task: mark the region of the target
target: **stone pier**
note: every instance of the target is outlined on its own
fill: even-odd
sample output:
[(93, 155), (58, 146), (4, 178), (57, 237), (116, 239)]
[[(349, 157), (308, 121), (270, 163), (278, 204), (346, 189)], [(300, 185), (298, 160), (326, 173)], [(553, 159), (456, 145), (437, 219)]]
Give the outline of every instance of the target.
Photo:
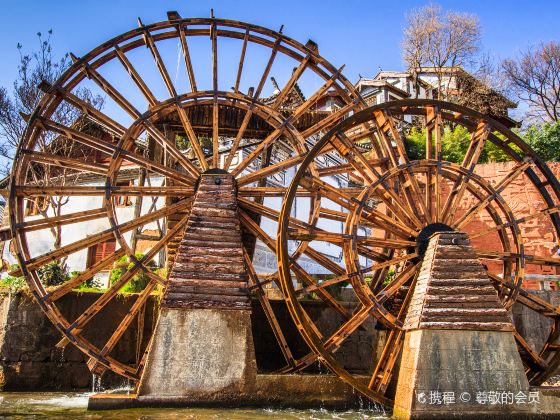
[(198, 403), (234, 401), (254, 387), (256, 375), (256, 366), (250, 315), (250, 306), (236, 198), (236, 185), (233, 177), (226, 173), (213, 172), (201, 175), (186, 229), (169, 275), (170, 282), (163, 296), (161, 310), (149, 352), (144, 373), (138, 388), (138, 400), (184, 400)]
[(468, 417), (477, 418), (524, 417), (537, 411), (537, 404), (529, 402), (531, 393), (513, 335), (514, 328), (507, 312), (502, 306), (483, 265), (479, 262), (466, 234), (455, 232), (442, 232), (432, 235), (426, 251), (404, 326), (406, 331), (395, 399), (394, 414), (396, 418), (433, 418)]

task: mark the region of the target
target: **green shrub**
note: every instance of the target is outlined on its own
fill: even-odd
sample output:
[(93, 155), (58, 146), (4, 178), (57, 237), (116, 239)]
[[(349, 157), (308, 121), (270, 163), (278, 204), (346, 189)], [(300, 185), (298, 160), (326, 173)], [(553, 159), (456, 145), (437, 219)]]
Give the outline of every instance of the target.
[(48, 263), (38, 269), (38, 275), (42, 283), (46, 286), (54, 286), (62, 284), (70, 279), (70, 275), (65, 264), (61, 264), (61, 263), (57, 261), (52, 262)]
[(546, 123), (539, 125), (533, 125), (526, 130), (523, 134), (525, 140), (544, 161), (560, 161), (560, 121), (555, 123)]
[[(28, 287), (25, 279), (23, 276), (19, 277), (8, 276), (1, 280), (0, 281), (0, 287), (9, 288), (13, 292), (23, 289)], [(19, 264), (14, 264), (10, 266), (9, 271), (13, 271), (19, 268)]]
[[(147, 286), (150, 281), (149, 276), (142, 270), (138, 270), (134, 276), (120, 289), (120, 292), (127, 293), (139, 293)], [(113, 269), (110, 274), (110, 284), (112, 285), (119, 281), (124, 274), (134, 266), (134, 264), (127, 255), (117, 260)], [(152, 260), (144, 264), (152, 271), (154, 271), (158, 268)], [(140, 260), (144, 257), (142, 253), (135, 254), (136, 259)]]
[(393, 281), (395, 276), (395, 272), (394, 268), (390, 268), (387, 272), (386, 276), (383, 282), (384, 285), (388, 285), (389, 284)]
[[(441, 141), (442, 153), (443, 160), (461, 164), (471, 141), (471, 135), (468, 130), (463, 126), (459, 125), (452, 127), (448, 125), (444, 129)], [(405, 146), (408, 155), (411, 160), (418, 160), (425, 159), (426, 149), (426, 130), (413, 127), (405, 139)], [(479, 163), (498, 162), (504, 162), (509, 161), (512, 159), (491, 141), (487, 141), (478, 161)], [(515, 146), (514, 148), (518, 152), (520, 151)], [(498, 135), (499, 138), (503, 137)]]

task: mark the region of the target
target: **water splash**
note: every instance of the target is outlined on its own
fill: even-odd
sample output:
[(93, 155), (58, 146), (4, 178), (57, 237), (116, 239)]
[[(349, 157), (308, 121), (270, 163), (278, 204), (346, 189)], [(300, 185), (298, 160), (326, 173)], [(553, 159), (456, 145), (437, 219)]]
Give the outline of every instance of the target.
[(92, 391), (93, 393), (100, 392), (103, 390), (101, 383), (101, 376), (95, 375), (97, 374), (92, 374)]

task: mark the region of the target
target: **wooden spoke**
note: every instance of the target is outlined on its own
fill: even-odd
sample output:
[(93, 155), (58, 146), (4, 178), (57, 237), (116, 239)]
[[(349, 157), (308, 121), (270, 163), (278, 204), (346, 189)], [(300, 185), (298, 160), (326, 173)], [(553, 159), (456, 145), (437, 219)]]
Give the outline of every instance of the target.
[(263, 288), (263, 286), (258, 277), (255, 271), (250, 257), (246, 249), (244, 247), (244, 258), (247, 270), (250, 287), (257, 291), (257, 296), (280, 348), (286, 361), (291, 368), (295, 367), (296, 363), (295, 359), (291, 351), (270, 303)]
[(295, 121), (302, 115), (311, 108), (311, 106), (331, 88), (336, 82), (338, 78), (344, 67), (343, 65), (338, 71), (334, 74), (316, 91), (303, 103), (296, 109), (289, 121)]
[(118, 46), (115, 46), (115, 51), (119, 60), (124, 67), (131, 78), (141, 92), (147, 100), (150, 107), (157, 105), (158, 101), (154, 95), (134, 67), (130, 62), (123, 51)]
[(191, 58), (185, 33), (187, 26), (185, 25), (178, 25), (177, 28), (182, 49), (183, 55), (191, 89), (192, 92), (196, 92), (197, 88), (195, 76), (193, 69)]
[[(150, 32), (144, 29), (143, 38), (146, 45), (150, 51), (158, 69), (158, 70), (171, 97), (176, 97), (177, 93), (175, 88), (172, 82), (166, 67), (161, 56), (153, 38)], [(138, 17), (138, 23), (140, 28), (145, 29), (142, 21)]]
[(141, 268), (147, 275), (154, 274), (149, 272), (149, 269), (145, 268), (143, 264), (152, 260), (157, 254), (169, 241), (176, 234), (185, 226), (188, 220), (188, 214), (171, 229), (167, 233), (164, 237), (153, 246), (144, 257), (139, 260), (131, 256), (133, 266), (127, 270), (109, 289), (96, 300), (94, 304), (90, 307), (71, 324), (68, 330), (73, 331), (77, 334), (90, 322), (93, 317), (101, 311), (118, 292), (118, 291), (128, 283), (136, 272)]
[(323, 130), (324, 130), (331, 126), (337, 121), (341, 119), (349, 113), (357, 105), (354, 103), (350, 103), (330, 114), (329, 116), (321, 120), (301, 133), (304, 138), (309, 138)]
[(212, 117), (212, 142), (213, 146), (212, 165), (213, 168), (217, 168), (219, 161), (219, 132), (218, 123), (219, 109), (217, 93), (218, 91), (218, 68), (217, 35), (216, 24), (213, 19), (210, 28), (210, 32), (212, 51), (212, 82), (214, 96), (213, 100)]
[(520, 349), (520, 354), (524, 363), (531, 368), (541, 371), (544, 371), (548, 369), (548, 365), (546, 361), (538, 355), (521, 335), (515, 330), (514, 336), (516, 343)]
[(261, 142), (257, 146), (244, 160), (239, 163), (237, 167), (232, 171), (233, 175), (237, 177), (239, 175), (266, 149), (281, 135), (284, 130), (284, 126), (280, 127), (282, 128), (277, 128), (270, 134)]
[(190, 161), (176, 146), (175, 141), (171, 141), (167, 139), (163, 133), (159, 130), (149, 121), (145, 121), (144, 124), (146, 129), (159, 144), (174, 158), (192, 175), (197, 178), (201, 171), (193, 165)]
[[(240, 197), (238, 200), (238, 204), (245, 209), (255, 212), (261, 215), (266, 217), (271, 220), (278, 220), (279, 212), (275, 210), (261, 204), (257, 202)], [(312, 228), (312, 225), (309, 224), (294, 218), (290, 218), (290, 225), (296, 227), (308, 228)]]
[[(389, 334), (386, 344), (371, 378), (368, 387), (378, 392), (385, 393), (392, 376), (392, 372), (398, 357), (404, 341), (404, 331), (401, 329), (393, 329)], [(397, 318), (400, 322), (404, 322), (407, 312), (408, 307), (413, 295), (416, 279), (414, 279), (408, 290), (405, 298), (398, 313)]]
[(88, 116), (100, 122), (116, 133), (117, 136), (122, 136), (126, 130), (122, 125), (99, 110), (87, 102), (70, 92), (59, 87), (55, 87), (51, 85), (46, 81), (42, 81), (38, 87), (46, 93), (53, 93), (62, 98), (68, 103), (75, 107)]
[(121, 248), (99, 261), (75, 277), (60, 286), (53, 291), (48, 293), (44, 298), (47, 303), (52, 303), (64, 296), (72, 290), (91, 278), (100, 271), (109, 267), (118, 259), (125, 255), (125, 250)]
[(194, 189), (191, 187), (169, 187), (165, 186), (157, 187), (135, 186), (51, 186), (44, 187), (39, 186), (16, 186), (16, 196), (21, 197), (52, 196), (106, 196), (108, 191), (111, 195), (118, 196), (160, 196), (183, 197), (189, 197), (194, 195)]
[(219, 107), (217, 99), (217, 95), (215, 95), (213, 103), (212, 120), (213, 121), (212, 126), (213, 155), (212, 156), (212, 167), (217, 169), (219, 162), (219, 119), (218, 121), (219, 113)]
[(182, 125), (186, 133), (195, 154), (203, 171), (208, 170), (208, 164), (199, 140), (193, 128), (185, 110), (182, 107), (178, 106), (176, 108)]
[(462, 229), (466, 225), (467, 225), (472, 218), (481, 211), (485, 209), (492, 201), (498, 198), (499, 194), (530, 166), (531, 162), (529, 161), (525, 161), (517, 164), (494, 188), (494, 192), (486, 196), (482, 201), (478, 201), (476, 205), (470, 209), (462, 216), (458, 220), (454, 222), (453, 227), (458, 230)]
[(533, 255), (525, 254), (520, 254), (512, 252), (502, 252), (479, 249), (477, 249), (477, 254), (479, 258), (488, 259), (510, 260), (523, 259), (526, 264), (545, 265), (556, 266), (560, 266), (560, 258), (549, 257), (545, 257)]
[(308, 65), (311, 58), (311, 54), (307, 54), (306, 56), (294, 70), (290, 78), (286, 84), (278, 95), (274, 101), (271, 106), (275, 110), (279, 108), (284, 101), (286, 97), (291, 91), (302, 74)]
[(235, 93), (239, 93), (239, 87), (241, 79), (245, 57), (250, 31), (247, 29), (244, 36), (243, 41), (238, 67), (236, 79), (234, 89), (233, 89)]
[(510, 228), (514, 225), (519, 225), (528, 221), (539, 219), (546, 216), (559, 213), (560, 209), (560, 205), (551, 208), (547, 208), (539, 211), (531, 215), (519, 218), (515, 220), (515, 223), (510, 223), (510, 222), (499, 224), (495, 226), (479, 232), (469, 234), (471, 240), (477, 238), (487, 235), (494, 232)]
[(262, 168), (243, 176), (239, 178), (237, 182), (239, 186), (243, 186), (257, 181), (267, 177), (273, 174), (278, 173), (296, 165), (300, 163), (304, 159), (305, 155), (298, 155), (280, 162), (279, 163)]
[(408, 266), (403, 272), (399, 274), (397, 278), (380, 291), (378, 295), (378, 302), (382, 303), (396, 294), (400, 288), (413, 278), (414, 275), (419, 271), (421, 263), (416, 263)]
[(380, 247), (385, 246), (391, 248), (408, 248), (416, 245), (416, 242), (400, 240), (377, 238), (366, 236), (354, 235), (350, 235), (339, 233), (328, 232), (317, 229), (305, 229), (293, 230), (293, 229), (288, 233), (288, 237), (293, 240), (306, 241), (322, 241), (337, 244), (341, 244), (344, 242), (354, 241), (371, 246), (376, 246)]
[[(319, 168), (318, 171), (319, 177), (325, 177), (330, 176), (347, 173), (352, 173), (355, 167), (348, 163), (349, 164), (341, 164), (334, 166), (328, 166), (323, 168)], [(386, 164), (388, 160), (386, 157), (381, 159), (376, 159), (368, 161), (369, 166), (373, 167), (377, 167), (381, 165)]]
[(48, 165), (49, 165), (71, 169), (79, 171), (95, 173), (102, 175), (106, 175), (108, 171), (108, 167), (104, 165), (85, 162), (81, 160), (42, 152), (36, 152), (28, 150), (22, 150), (22, 153), (28, 156), (30, 160)]
[(228, 170), (235, 155), (237, 151), (246, 129), (248, 125), (253, 114), (253, 105), (246, 111), (246, 112), (235, 139), (225, 161), (224, 168), (226, 170)]
[[(480, 121), (477, 126), (471, 137), (471, 141), (469, 147), (463, 160), (462, 166), (472, 173), (476, 164), (478, 161), (490, 132), (490, 126), (484, 121)], [(442, 211), (443, 213), (442, 217), (443, 223), (448, 223), (453, 220), (456, 211), (466, 189), (469, 178), (463, 175), (461, 175), (456, 181), (449, 195), (446, 200), (444, 207)]]
[(371, 310), (373, 305), (369, 306), (362, 306), (359, 310), (354, 313), (352, 317), (345, 322), (342, 326), (325, 341), (323, 345), (327, 349), (336, 351), (348, 337), (360, 327), (366, 320), (371, 318)]
[[(113, 228), (108, 229), (98, 233), (94, 236), (88, 237), (59, 248), (48, 253), (30, 259), (25, 263), (28, 270), (36, 269), (46, 263), (71, 254), (89, 247), (98, 243), (105, 242), (114, 237), (114, 233), (117, 229), (121, 232), (127, 232), (137, 227), (151, 222), (187, 207), (190, 203), (191, 199), (185, 199), (178, 203), (161, 209), (133, 220), (121, 224)], [(16, 273), (20, 273), (19, 269)]]
[[(335, 310), (347, 319), (351, 319), (351, 315), (346, 308), (344, 308), (330, 293), (319, 287), (316, 291), (319, 297), (327, 303), (332, 306), (334, 310)], [(307, 285), (313, 285), (317, 283), (300, 265), (295, 262), (292, 262), (291, 267), (295, 274), (297, 278)]]
[(155, 280), (151, 280), (141, 292), (132, 306), (100, 352), (102, 356), (109, 354), (113, 349), (122, 336), (141, 309), (146, 303), (157, 283)]
[(84, 222), (101, 218), (107, 216), (107, 210), (104, 208), (97, 208), (99, 209), (87, 210), (58, 216), (48, 217), (23, 222), (16, 225), (24, 232), (35, 231), (64, 225)]
[(38, 118), (39, 123), (51, 131), (66, 136), (68, 139), (76, 141), (93, 149), (98, 150), (109, 155), (113, 155), (114, 153), (118, 153), (120, 157), (132, 163), (143, 166), (145, 168), (171, 178), (182, 184), (193, 185), (194, 182), (184, 174), (148, 159), (136, 153), (122, 149), (117, 149), (116, 145), (73, 129), (48, 119)]
[[(256, 89), (253, 96), (253, 100), (258, 100), (263, 89), (269, 74), (271, 68), (277, 55), (279, 45), (282, 39), (281, 36), (278, 36), (271, 51), (269, 59)], [(281, 35), (281, 30), (279, 32)]]
[[(112, 99), (124, 110), (134, 119), (138, 119), (141, 114), (119, 91), (94, 69), (91, 65), (87, 64), (83, 64), (83, 71), (89, 79), (93, 81)], [(78, 58), (72, 56), (74, 61), (78, 61)]]
[(426, 160), (435, 159), (438, 163), (434, 171), (429, 169), (426, 176), (426, 206), (430, 222), (439, 223), (441, 210), (441, 173), (442, 151), (442, 119), (438, 107), (430, 106), (426, 108)]
[(489, 277), (495, 285), (502, 287), (506, 287), (512, 290), (516, 290), (519, 294), (517, 301), (538, 313), (550, 318), (560, 318), (560, 308), (555, 306), (533, 294), (521, 289), (516, 285), (510, 281), (507, 281), (489, 272), (488, 273)]

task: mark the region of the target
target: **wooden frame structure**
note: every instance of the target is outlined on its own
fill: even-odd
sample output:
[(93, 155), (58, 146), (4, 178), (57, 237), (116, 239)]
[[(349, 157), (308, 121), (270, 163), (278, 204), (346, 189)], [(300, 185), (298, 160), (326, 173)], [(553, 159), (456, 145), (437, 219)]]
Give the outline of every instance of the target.
[[(486, 249), (475, 242), (479, 257), (489, 263), (489, 273), (506, 308), (517, 301), (552, 321), (550, 337), (539, 352), (531, 348), (521, 334), (515, 334), (532, 383), (542, 383), (560, 364), (559, 309), (521, 290), (526, 264), (560, 265), (560, 259), (527, 252), (523, 224), (532, 219), (548, 218), (558, 243), (560, 228), (560, 185), (548, 168), (516, 135), (497, 122), (466, 108), (435, 101), (401, 101), (367, 109), (352, 85), (339, 70), (320, 56), (315, 43), (301, 44), (278, 32), (246, 23), (215, 18), (185, 19), (171, 11), (166, 21), (140, 27), (106, 42), (80, 58), (52, 85), (42, 83), (45, 94), (29, 121), (17, 152), (10, 185), (10, 224), (21, 268), (11, 274), (24, 275), (36, 300), (64, 337), (58, 345), (74, 344), (90, 357), (89, 366), (96, 373), (108, 369), (136, 381), (141, 376), (145, 360), (146, 339), (138, 338), (138, 361), (119, 360), (118, 344), (136, 319), (145, 331), (141, 316), (154, 289), (167, 286), (167, 276), (153, 272), (148, 263), (167, 248), (167, 269), (173, 264), (171, 248), (183, 234), (201, 173), (219, 169), (236, 177), (237, 200), (244, 239), (243, 254), (251, 290), (261, 304), (286, 362), (280, 373), (301, 372), (319, 360), (367, 397), (387, 405), (392, 402), (385, 395), (403, 339), (402, 324), (417, 276), (426, 235), (442, 227), (465, 231), (473, 238), (496, 234), (500, 249)], [(372, 317), (388, 329), (385, 347), (367, 385), (345, 370), (337, 359), (337, 350)], [(116, 238), (118, 249), (60, 286), (48, 289), (41, 280), (40, 267)], [(71, 316), (61, 312), (58, 302), (72, 290), (125, 256), (130, 262), (124, 274), (81, 314)], [(147, 286), (138, 294), (128, 313), (116, 318), (112, 335), (100, 338), (94, 323), (138, 272), (150, 278)], [(311, 351), (296, 359), (264, 289), (270, 283), (278, 284), (297, 327)], [(26, 200), (49, 196), (84, 197), (92, 204), (88, 209), (45, 218), (25, 218)], [(473, 170), (485, 147), (490, 142), (516, 161), (515, 169), (493, 186)], [(522, 174), (533, 184), (541, 200), (537, 214), (519, 218), (501, 194)], [(465, 126), (472, 138), (461, 165), (444, 161), (442, 154), (442, 131), (449, 124)], [(39, 253), (32, 253), (31, 234), (57, 227), (83, 229), (83, 237)], [(322, 300), (342, 325), (335, 331), (322, 331), (300, 303), (303, 296)], [(169, 40), (178, 44), (189, 88), (180, 92), (160, 50)], [(74, 107), (109, 134), (104, 136), (88, 133), (56, 119), (61, 106)], [(235, 41), (240, 49), (232, 86), (223, 86), (220, 77), (221, 43)], [(426, 132), (426, 159), (413, 161), (407, 156), (403, 130), (414, 123)], [(259, 278), (253, 264), (254, 244), (258, 239), (278, 257), (278, 272)], [(283, 56), (293, 63), (280, 90), (268, 100), (261, 97), (277, 61)], [(128, 123), (91, 105), (79, 90), (90, 85), (104, 93), (113, 104), (112, 112), (128, 117)], [(322, 81), (312, 94), (292, 108), (284, 106), (299, 81), (310, 74)], [(79, 146), (80, 153), (59, 156), (40, 149), (38, 144), (47, 137)], [(343, 104), (328, 114), (319, 114), (314, 107), (321, 98), (335, 91)], [(248, 71), (248, 56), (254, 45), (267, 53), (262, 72)], [(317, 250), (312, 242), (324, 242), (340, 248), (344, 263), (335, 262)], [(143, 76), (136, 55), (141, 49), (148, 52), (157, 80)], [(299, 258), (306, 256), (332, 275), (322, 280), (308, 272)], [(38, 183), (31, 173), (45, 167), (64, 169), (63, 175)], [(109, 80), (116, 67), (128, 75), (135, 94)], [(178, 125), (189, 147), (186, 153), (164, 127), (171, 122)], [(482, 213), (494, 224), (487, 231), (471, 232), (468, 225)], [(274, 182), (274, 175), (299, 167), (289, 189)], [(119, 196), (135, 197), (133, 211), (126, 214), (113, 202)], [(338, 285), (354, 293), (354, 308), (342, 302)], [(209, 40), (208, 49), (193, 55), (193, 39)], [(327, 178), (339, 175), (350, 182), (348, 187), (337, 188)], [(266, 219), (279, 227), (276, 239), (259, 223)], [(305, 216), (292, 211), (296, 197), (307, 204)], [(342, 222), (343, 232), (326, 231), (324, 221)], [(208, 73), (201, 72), (196, 60), (208, 56)], [(87, 180), (77, 185), (62, 183), (67, 175)], [(475, 203), (468, 212), (460, 207), (465, 196)], [(150, 242), (141, 257), (136, 256), (140, 241)], [(318, 164), (325, 156), (337, 156), (332, 165)], [(156, 225), (158, 235), (145, 234), (146, 227)], [(285, 158), (274, 160), (280, 142)], [(101, 227), (91, 232), (85, 227), (94, 222)], [(132, 185), (118, 184), (122, 179), (133, 180)], [(281, 209), (270, 202), (282, 198)], [(210, 148), (203, 145), (202, 138), (209, 138)], [(158, 185), (152, 184), (155, 178), (164, 180)], [(156, 93), (158, 83), (165, 93)]]
[[(253, 267), (253, 244), (259, 238), (275, 253), (275, 245), (258, 224), (262, 217), (276, 222), (279, 213), (265, 199), (282, 196), (287, 189), (272, 182), (275, 175), (300, 164), (308, 150), (308, 143), (327, 127), (364, 105), (351, 83), (332, 65), (319, 55), (317, 46), (311, 41), (303, 45), (278, 32), (246, 23), (215, 18), (183, 19), (175, 12), (169, 12), (167, 21), (145, 26), (139, 19), (139, 27), (105, 43), (80, 58), (72, 56), (74, 63), (53, 85), (41, 84), (45, 94), (32, 115), (17, 152), (12, 176), (9, 203), (12, 210), (10, 221), (20, 267), (12, 275), (24, 275), (34, 296), (51, 321), (64, 335), (60, 347), (72, 342), (90, 357), (89, 366), (96, 374), (108, 369), (131, 379), (140, 379), (146, 355), (134, 362), (119, 360), (118, 344), (133, 322), (142, 316), (146, 303), (154, 290), (167, 285), (167, 277), (152, 271), (147, 264), (167, 248), (167, 273), (172, 262), (170, 246), (180, 238), (189, 218), (189, 211), (201, 173), (218, 169), (232, 173), (236, 179), (242, 229), (248, 237), (243, 251), (251, 289), (260, 301), (286, 362), (283, 372), (293, 371), (297, 364), (263, 287), (269, 282), (278, 282), (277, 274), (261, 280)], [(47, 288), (41, 281), (40, 270), (44, 264), (66, 258), (112, 238), (118, 242), (115, 251), (60, 286)], [(57, 303), (71, 291), (103, 270), (109, 269), (124, 255), (130, 262), (125, 273), (82, 313), (71, 317), (60, 310)], [(100, 313), (106, 311), (121, 289), (140, 272), (150, 278), (146, 288), (139, 293), (129, 312), (117, 319), (111, 337), (99, 337), (95, 325)], [(96, 204), (86, 210), (34, 220), (25, 219), (25, 203), (30, 198), (55, 196), (91, 198)], [(82, 238), (33, 256), (29, 242), (31, 234), (60, 226), (83, 231)], [(180, 94), (166, 65), (162, 49), (168, 39), (178, 43), (188, 79), (188, 91)], [(63, 106), (73, 106), (113, 136), (94, 135), (57, 120), (57, 111)], [(231, 48), (232, 39), (240, 49), (234, 87), (219, 84), (220, 65), (219, 54), (222, 43)], [(81, 87), (93, 87), (105, 95), (114, 107), (112, 113), (124, 113), (130, 122), (127, 126), (116, 117), (98, 109), (80, 95)], [(64, 168), (66, 175), (78, 175), (89, 181), (79, 185), (62, 183), (59, 176), (38, 184), (29, 173), (45, 167)], [(54, 155), (38, 149), (38, 143), (47, 136), (79, 146), (80, 154), (68, 156)], [(292, 64), (273, 71), (288, 70), (283, 88), (271, 98), (261, 98), (276, 61), (281, 59)], [(303, 76), (322, 81), (312, 94), (288, 110), (284, 105)], [(327, 91), (336, 91), (345, 106), (329, 114), (310, 112)], [(155, 68), (158, 81), (141, 75), (141, 68), (133, 62), (144, 47)], [(163, 122), (177, 122), (190, 147), (188, 151), (180, 150), (176, 138), (169, 138)], [(149, 238), (150, 245), (142, 257), (137, 257), (137, 244), (149, 236), (141, 232), (145, 227), (157, 223), (160, 234)], [(268, 57), (264, 69), (250, 68), (250, 50), (258, 47)], [(127, 74), (137, 91), (133, 94), (109, 79), (118, 70)], [(133, 213), (124, 216), (113, 198), (123, 196), (135, 197)], [(208, 89), (202, 89), (204, 76), (196, 71), (205, 56), (211, 70)], [(210, 39), (209, 49), (192, 56), (190, 48), (200, 39)], [(288, 158), (277, 162), (270, 158), (279, 142)], [(309, 209), (308, 223), (316, 224), (318, 203)], [(209, 112), (208, 123), (195, 125), (196, 118)], [(120, 179), (129, 179), (133, 172), (133, 186), (118, 185)], [(201, 139), (208, 134), (212, 146), (205, 151)], [(157, 83), (164, 83), (164, 96), (156, 96)], [(105, 225), (91, 232), (87, 224), (94, 222)], [(145, 340), (137, 345), (142, 354), (147, 347)], [(162, 185), (153, 185), (153, 178), (163, 179)], [(103, 155), (102, 161), (93, 161), (90, 156)], [(229, 149), (223, 146), (227, 137), (231, 138)], [(233, 161), (236, 155), (242, 156), (234, 166)], [(242, 92), (243, 79), (249, 88)]]
[[(468, 233), (480, 258), (483, 262), (505, 308), (510, 308), (516, 301), (549, 320), (550, 334), (541, 349), (534, 349), (518, 330), (514, 334), (531, 384), (539, 385), (554, 373), (560, 364), (559, 322), (560, 309), (521, 288), (527, 265), (560, 266), (560, 259), (552, 255), (527, 251), (531, 245), (524, 228), (529, 222), (537, 219), (549, 226), (556, 244), (560, 237), (560, 184), (546, 164), (516, 135), (500, 123), (474, 111), (452, 104), (431, 100), (403, 100), (371, 107), (355, 114), (334, 127), (317, 142), (300, 166), (284, 199), (278, 229), (278, 264), (283, 293), (292, 316), (306, 341), (332, 371), (369, 398), (382, 403), (404, 340), (403, 323), (419, 272), (428, 237), (436, 231), (456, 230)], [(371, 316), (388, 329), (385, 347), (373, 366), (369, 384), (345, 370), (337, 357), (337, 351)], [(337, 331), (322, 331), (301, 305), (301, 297), (342, 283), (349, 284), (356, 305)], [(301, 289), (294, 288), (293, 277), (307, 277), (297, 269), (297, 255), (290, 251), (296, 243), (300, 248), (311, 246), (314, 241), (326, 241), (340, 245), (344, 258), (344, 264), (329, 264), (332, 279), (311, 284)], [(342, 208), (336, 217), (345, 223), (343, 232), (331, 232), (302, 224), (291, 216), (294, 200), (299, 189), (317, 193)], [(340, 166), (341, 173), (347, 171), (363, 186), (359, 195), (348, 195), (336, 190), (308, 170), (308, 166), (321, 154), (334, 149), (345, 159)], [(475, 172), (475, 167), (486, 145), (490, 142), (509, 156), (516, 164), (494, 186)], [(503, 193), (522, 175), (532, 186), (539, 200), (533, 204), (537, 210), (533, 215), (517, 215)], [(470, 142), (460, 165), (445, 161), (442, 154), (442, 138), (445, 127), (464, 126), (470, 134)], [(420, 128), (424, 134), (426, 155), (424, 160), (410, 160), (405, 147), (405, 137), (411, 126)], [(481, 293), (475, 309), (451, 315), (475, 329), (478, 311), (484, 311), (486, 305)], [(381, 153), (363, 153), (358, 147), (364, 143), (376, 143)], [(470, 305), (461, 295), (446, 295), (443, 299)], [(476, 223), (482, 214), (488, 223), (483, 230)]]

